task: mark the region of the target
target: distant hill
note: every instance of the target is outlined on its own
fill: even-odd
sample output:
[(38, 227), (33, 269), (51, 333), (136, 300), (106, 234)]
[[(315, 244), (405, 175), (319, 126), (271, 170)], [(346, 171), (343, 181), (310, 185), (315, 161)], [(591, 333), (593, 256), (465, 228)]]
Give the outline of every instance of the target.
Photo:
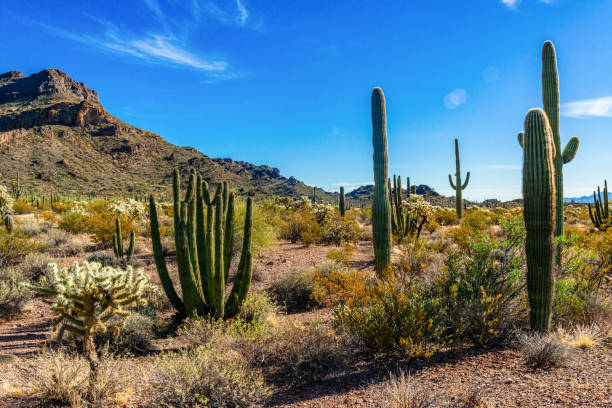
[[(258, 195), (277, 195), (297, 197), (311, 194), (312, 189), (293, 177), (283, 177), (278, 169), (225, 158), (211, 158), (190, 147), (175, 146), (154, 133), (131, 126), (108, 113), (101, 104), (97, 93), (82, 83), (75, 81), (62, 71), (54, 69), (47, 69), (24, 78), (20, 72), (12, 71), (0, 75), (0, 183), (11, 184), (19, 173), (24, 188), (45, 191), (53, 189), (68, 194), (100, 195), (143, 194), (170, 190), (172, 170), (177, 166), (185, 178), (191, 168), (196, 168), (210, 184), (226, 180), (240, 193)], [(318, 189), (317, 196), (331, 200), (332, 195)]]
[[(577, 197), (572, 197), (566, 198), (563, 200), (567, 203), (593, 203), (593, 195), (585, 195), (587, 196)], [(612, 201), (612, 192), (608, 192), (608, 196), (611, 203)], [(602, 194), (601, 192), (603, 199), (603, 191)]]

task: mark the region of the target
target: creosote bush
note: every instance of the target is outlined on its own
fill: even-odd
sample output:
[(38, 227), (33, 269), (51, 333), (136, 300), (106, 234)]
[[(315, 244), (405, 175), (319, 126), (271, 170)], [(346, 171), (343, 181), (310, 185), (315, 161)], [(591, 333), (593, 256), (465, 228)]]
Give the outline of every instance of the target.
[(313, 290), (312, 274), (313, 272), (310, 268), (295, 268), (287, 272), (279, 279), (272, 282), (270, 289), (270, 293), (278, 303), (286, 307), (287, 311), (291, 312), (304, 311), (310, 309), (315, 305), (311, 298)]

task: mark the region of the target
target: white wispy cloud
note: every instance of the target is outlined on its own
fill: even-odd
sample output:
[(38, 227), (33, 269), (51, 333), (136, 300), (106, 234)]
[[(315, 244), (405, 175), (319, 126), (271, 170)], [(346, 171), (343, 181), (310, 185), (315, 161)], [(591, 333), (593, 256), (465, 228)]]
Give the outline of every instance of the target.
[(101, 33), (96, 34), (74, 33), (67, 30), (42, 23), (37, 23), (42, 27), (53, 34), (67, 39), (104, 50), (127, 55), (150, 63), (166, 63), (189, 67), (204, 71), (219, 72), (225, 71), (228, 67), (228, 63), (224, 61), (210, 61), (191, 52), (187, 51), (177, 39), (171, 35), (147, 34), (140, 36), (129, 33), (123, 32), (110, 22), (97, 20), (105, 26), (105, 30)]
[(561, 111), (564, 116), (573, 117), (584, 117), (588, 116), (607, 117), (612, 117), (612, 95), (598, 98), (571, 102), (563, 104)]
[(223, 2), (223, 7), (217, 1), (209, 0), (192, 0), (190, 5), (192, 13), (195, 19), (199, 21), (202, 14), (204, 14), (214, 19), (223, 24), (232, 25), (246, 26), (247, 20), (249, 16), (249, 12), (241, 0), (236, 0), (233, 4), (228, 1)]
[(454, 109), (466, 102), (467, 98), (467, 93), (464, 89), (458, 88), (452, 91), (444, 97), (443, 102), (444, 106), (449, 109)]
[(520, 1), (521, 0), (501, 0), (501, 4), (502, 3), (505, 5), (510, 8), (515, 8)]
[(519, 165), (511, 165), (493, 164), (489, 164), (491, 165), (485, 165), (484, 167), (489, 169), (493, 169), (512, 170), (521, 170), (523, 166)]

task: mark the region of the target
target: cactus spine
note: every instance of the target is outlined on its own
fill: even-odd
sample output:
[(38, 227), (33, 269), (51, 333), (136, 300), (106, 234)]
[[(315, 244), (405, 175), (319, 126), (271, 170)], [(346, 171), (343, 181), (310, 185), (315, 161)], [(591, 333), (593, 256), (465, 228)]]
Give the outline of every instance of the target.
[(607, 184), (607, 180), (604, 181), (603, 202), (602, 200), (601, 191), (599, 185), (597, 189), (597, 193), (593, 192), (594, 203), (592, 208), (590, 203), (588, 204), (589, 214), (591, 219), (593, 223), (598, 229), (602, 231), (606, 231), (612, 224), (612, 218), (610, 218), (609, 207), (608, 189)]
[(6, 229), (9, 234), (13, 232), (12, 231), (14, 226), (14, 220), (12, 216), (13, 215), (7, 214), (4, 218), (4, 225)]
[(127, 252), (124, 252), (123, 241), (123, 237), (121, 227), (121, 223), (118, 217), (115, 221), (116, 231), (113, 237), (113, 245), (114, 253), (116, 257), (123, 260), (125, 255), (125, 260), (129, 263), (134, 253), (135, 245), (135, 234), (134, 230), (130, 231), (130, 240)]
[(387, 187), (388, 179), (388, 165), (387, 142), (386, 119), (385, 100), (383, 92), (381, 88), (377, 87), (373, 89), (371, 100), (371, 106), (373, 133), (373, 157), (374, 179), (375, 183), (372, 210), (373, 243), (375, 256), (376, 272), (380, 275), (384, 273), (389, 267), (391, 262), (391, 211), (389, 197), (390, 192)]
[(182, 300), (178, 295), (169, 276), (161, 244), (155, 199), (150, 196), (150, 214), (151, 232), (154, 255), (159, 276), (163, 287), (170, 301), (181, 315), (188, 316), (194, 313), (201, 315), (212, 315), (217, 318), (231, 318), (237, 314), (247, 295), (251, 280), (252, 272), (251, 238), (252, 220), (252, 198), (247, 199), (242, 251), (234, 284), (230, 293), (226, 296), (225, 289), (229, 274), (233, 241), (234, 194), (229, 192), (227, 182), (219, 185), (212, 201), (207, 184), (195, 171), (191, 172), (185, 198), (181, 200), (179, 172), (175, 169), (173, 187), (175, 239), (179, 279), (183, 295)]
[(345, 196), (344, 187), (342, 186), (340, 187), (339, 204), (339, 209), (341, 217), (344, 217), (346, 209), (345, 206)]
[(455, 139), (455, 151), (456, 165), (455, 182), (454, 184), (450, 173), (449, 176), (449, 181), (451, 188), (455, 190), (456, 204), (456, 210), (458, 218), (461, 219), (463, 212), (463, 204), (462, 191), (467, 187), (470, 177), (470, 173), (468, 170), (465, 181), (462, 185), (460, 162), (459, 148), (459, 144), (458, 139)]
[[(555, 155), (554, 159), (555, 169), (556, 202), (555, 229), (555, 236), (559, 236), (563, 234), (564, 209), (563, 186), (563, 165), (572, 161), (576, 155), (578, 150), (580, 141), (577, 137), (572, 137), (564, 149), (561, 149), (561, 143), (559, 125), (559, 81), (555, 48), (551, 41), (546, 41), (543, 46), (542, 51), (542, 93), (544, 110), (548, 118), (552, 133), (555, 149)], [(520, 146), (524, 145), (524, 134), (519, 132), (518, 138)]]
[(532, 330), (547, 331), (550, 327), (552, 311), (553, 285), (553, 271), (555, 247), (554, 240), (556, 196), (555, 177), (555, 149), (552, 130), (549, 124), (547, 116), (541, 109), (533, 109), (528, 112), (525, 121), (523, 177), (524, 215), (526, 230), (527, 284), (530, 309), (530, 319)]

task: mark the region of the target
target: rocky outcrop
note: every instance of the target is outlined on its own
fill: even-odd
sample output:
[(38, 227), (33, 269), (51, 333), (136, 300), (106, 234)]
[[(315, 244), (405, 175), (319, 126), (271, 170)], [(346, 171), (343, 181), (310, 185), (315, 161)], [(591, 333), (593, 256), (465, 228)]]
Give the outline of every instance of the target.
[(12, 102), (24, 100), (32, 100), (42, 96), (67, 99), (72, 99), (99, 103), (99, 99), (96, 92), (86, 87), (84, 83), (75, 81), (62, 71), (55, 69), (46, 69), (38, 73), (25, 77), (19, 71), (11, 71), (0, 75), (0, 103)]
[(8, 113), (0, 117), (0, 132), (4, 132), (15, 129), (25, 129), (38, 126), (51, 125), (59, 125), (84, 127), (90, 125), (98, 126), (112, 121), (112, 117), (104, 109), (101, 105), (86, 101), (78, 103), (63, 102), (41, 107), (31, 109)]

